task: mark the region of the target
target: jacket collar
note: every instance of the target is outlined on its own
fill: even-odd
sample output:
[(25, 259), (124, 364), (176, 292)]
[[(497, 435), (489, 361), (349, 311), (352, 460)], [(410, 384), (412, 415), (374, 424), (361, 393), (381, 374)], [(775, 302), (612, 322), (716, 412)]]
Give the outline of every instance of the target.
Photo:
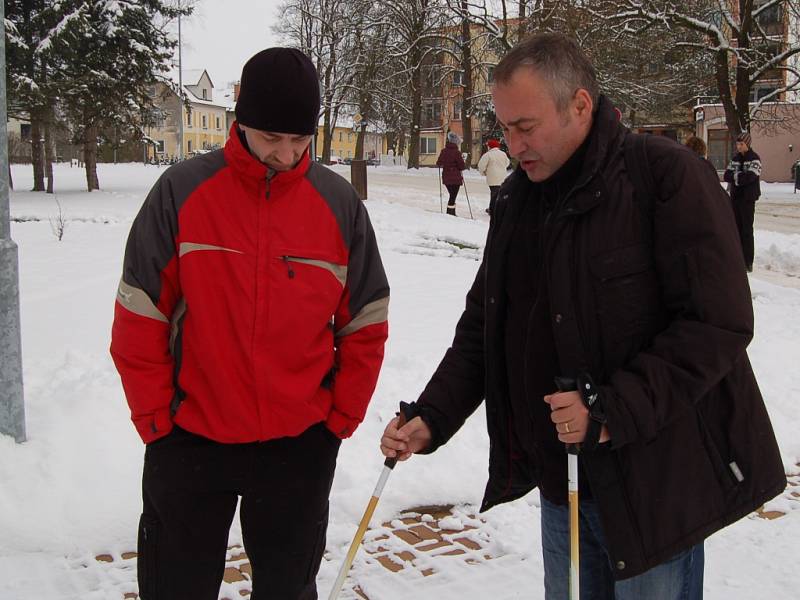
[[(577, 170), (579, 174), (574, 185), (567, 195), (568, 200), (563, 204), (561, 213), (571, 214), (579, 214), (587, 211), (600, 202), (601, 196), (597, 190), (594, 194), (574, 194), (577, 190), (588, 187), (593, 187), (596, 176), (607, 162), (610, 154), (621, 146), (625, 131), (611, 102), (604, 96), (600, 96), (596, 113), (588, 136), (584, 143), (586, 147), (582, 162)], [(515, 184), (527, 189), (526, 185), (532, 185), (521, 166), (518, 166), (512, 175)]]
[(224, 153), (226, 161), (242, 180), (253, 182), (262, 182), (268, 178), (271, 186), (282, 186), (303, 177), (310, 167), (310, 160), (309, 149), (306, 150), (297, 165), (289, 171), (277, 172), (269, 168), (254, 157), (244, 145), (239, 136), (238, 124), (234, 121), (229, 132), (229, 136), (224, 148)]

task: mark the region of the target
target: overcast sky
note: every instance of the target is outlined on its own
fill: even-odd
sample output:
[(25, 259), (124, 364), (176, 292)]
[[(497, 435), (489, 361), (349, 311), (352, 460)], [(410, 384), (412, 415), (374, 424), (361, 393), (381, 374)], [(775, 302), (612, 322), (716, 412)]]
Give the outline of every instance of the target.
[(279, 43), (270, 30), (276, 20), (275, 13), (280, 0), (200, 0), (192, 16), (182, 19), (182, 61), (184, 69), (207, 69), (215, 88), (227, 87), (228, 83), (239, 79), (242, 67), (248, 58), (260, 50)]

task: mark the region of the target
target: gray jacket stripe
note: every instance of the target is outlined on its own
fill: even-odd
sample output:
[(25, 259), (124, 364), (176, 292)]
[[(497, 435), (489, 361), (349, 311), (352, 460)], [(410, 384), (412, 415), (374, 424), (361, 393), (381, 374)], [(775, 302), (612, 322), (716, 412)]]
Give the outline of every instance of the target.
[(117, 299), (120, 304), (130, 311), (138, 315), (150, 318), (166, 323), (168, 322), (167, 317), (157, 309), (155, 305), (147, 294), (142, 290), (128, 284), (121, 280), (119, 286), (117, 294)]
[(333, 274), (343, 287), (345, 286), (346, 282), (348, 267), (345, 265), (341, 265), (331, 262), (305, 258), (288, 256), (286, 260), (293, 262), (311, 265), (327, 270)]
[(389, 297), (388, 296), (378, 300), (368, 303), (348, 324), (335, 334), (337, 338), (349, 335), (369, 325), (381, 323), (387, 321), (388, 317), (388, 313)]
[(123, 272), (123, 279), (135, 282), (157, 303), (161, 295), (161, 273), (177, 251), (174, 241), (178, 233), (178, 213), (187, 199), (204, 183), (212, 178), (225, 167), (224, 150), (218, 150), (174, 165), (163, 173), (149, 194), (133, 223), (126, 247)]
[[(380, 257), (375, 236), (366, 208), (349, 182), (329, 169), (316, 163), (312, 163), (306, 176), (308, 180), (324, 200), (337, 220), (344, 242), (349, 252), (346, 286), (349, 291), (349, 301), (348, 312), (355, 317), (361, 314), (370, 303), (389, 297), (389, 287)], [(342, 329), (350, 329), (349, 325)]]
[(179, 331), (179, 327), (180, 321), (187, 309), (185, 300), (182, 296), (175, 307), (170, 324), (170, 333), (169, 344), (170, 354), (175, 357), (175, 344)]
[(184, 255), (194, 251), (222, 251), (242, 254), (242, 251), (213, 245), (188, 242), (182, 242), (179, 246), (179, 257), (183, 257)]

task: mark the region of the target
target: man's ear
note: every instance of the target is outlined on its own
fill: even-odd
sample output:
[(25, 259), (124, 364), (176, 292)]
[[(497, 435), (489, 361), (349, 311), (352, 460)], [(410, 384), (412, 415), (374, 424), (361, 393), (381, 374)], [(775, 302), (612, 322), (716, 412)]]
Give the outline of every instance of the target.
[(591, 96), (588, 91), (580, 87), (575, 93), (573, 100), (573, 107), (577, 117), (584, 119), (590, 119), (593, 113), (593, 102)]

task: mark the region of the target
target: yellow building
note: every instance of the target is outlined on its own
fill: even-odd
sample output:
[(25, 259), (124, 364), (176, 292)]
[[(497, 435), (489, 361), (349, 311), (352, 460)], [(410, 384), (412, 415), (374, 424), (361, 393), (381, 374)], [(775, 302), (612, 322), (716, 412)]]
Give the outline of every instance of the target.
[[(351, 117), (344, 117), (340, 116), (332, 132), (331, 141), (331, 161), (335, 162), (337, 158), (341, 160), (355, 158), (355, 152), (358, 133), (353, 131), (353, 122)], [(386, 154), (385, 136), (377, 131), (371, 130), (369, 124), (365, 135), (363, 159), (379, 159), (381, 154)], [(322, 120), (320, 120), (316, 138), (316, 155), (321, 158), (324, 141), (324, 136)]]
[(148, 142), (147, 157), (150, 161), (170, 161), (179, 156), (178, 148), (182, 122), (183, 154), (185, 158), (201, 153), (221, 148), (227, 139), (228, 132), (226, 118), (227, 103), (223, 102), (215, 102), (213, 98), (213, 85), (205, 69), (197, 71), (183, 71), (185, 104), (181, 102), (177, 92), (177, 84), (171, 86), (160, 82), (150, 89), (156, 107), (144, 124), (144, 132)]

